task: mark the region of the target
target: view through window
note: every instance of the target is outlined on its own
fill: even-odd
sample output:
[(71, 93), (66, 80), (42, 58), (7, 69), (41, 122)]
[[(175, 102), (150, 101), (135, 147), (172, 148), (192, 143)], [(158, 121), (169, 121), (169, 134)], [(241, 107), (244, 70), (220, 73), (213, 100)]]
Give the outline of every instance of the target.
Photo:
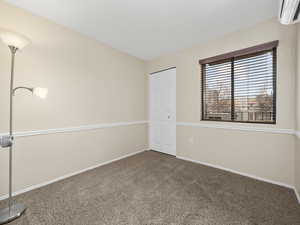
[(275, 93), (276, 79), (276, 48), (272, 49), (220, 60), (214, 62), (202, 64), (202, 120), (223, 121), (243, 122), (264, 123), (275, 123), (276, 119), (276, 97)]

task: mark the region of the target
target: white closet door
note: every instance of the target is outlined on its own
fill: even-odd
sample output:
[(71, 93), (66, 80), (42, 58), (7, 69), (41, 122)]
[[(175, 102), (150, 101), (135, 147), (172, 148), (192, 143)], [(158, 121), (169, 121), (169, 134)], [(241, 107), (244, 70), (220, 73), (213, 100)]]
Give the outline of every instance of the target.
[(150, 75), (150, 103), (149, 107), (150, 117), (150, 123), (149, 127), (150, 135), (150, 149), (165, 153), (167, 154), (176, 155), (176, 68), (174, 68), (159, 72)]

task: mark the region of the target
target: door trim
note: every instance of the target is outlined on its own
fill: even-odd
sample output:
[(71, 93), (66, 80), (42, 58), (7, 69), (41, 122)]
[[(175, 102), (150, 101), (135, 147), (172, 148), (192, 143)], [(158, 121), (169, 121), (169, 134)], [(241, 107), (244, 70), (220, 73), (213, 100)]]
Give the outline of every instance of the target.
[(148, 74), (153, 75), (154, 75), (154, 74), (162, 72), (173, 69), (176, 69), (176, 67), (172, 66), (174, 67), (171, 67), (154, 72)]
[[(151, 124), (150, 117), (150, 103), (151, 93), (150, 82), (151, 76), (156, 74), (162, 72), (169, 70), (174, 69), (176, 70), (175, 77), (175, 132), (175, 154), (171, 156), (177, 156), (177, 119), (177, 67), (175, 66), (171, 66), (173, 67), (168, 67), (168, 68), (153, 72), (148, 74), (147, 78), (148, 78), (148, 115), (148, 146), (149, 150), (151, 150), (150, 145), (150, 139), (151, 141), (150, 132), (150, 122)], [(168, 153), (163, 153), (166, 154)]]

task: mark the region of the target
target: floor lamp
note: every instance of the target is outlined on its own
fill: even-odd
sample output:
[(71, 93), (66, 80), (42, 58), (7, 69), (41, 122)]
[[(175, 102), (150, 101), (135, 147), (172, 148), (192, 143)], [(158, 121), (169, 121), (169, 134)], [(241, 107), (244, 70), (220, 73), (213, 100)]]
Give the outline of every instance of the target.
[(9, 222), (17, 218), (22, 215), (22, 213), (26, 210), (26, 206), (20, 203), (14, 203), (12, 193), (12, 164), (13, 142), (13, 99), (15, 92), (19, 89), (24, 89), (29, 91), (38, 97), (45, 98), (47, 94), (48, 90), (44, 88), (40, 88), (18, 87), (14, 88), (14, 72), (15, 56), (18, 50), (23, 48), (30, 43), (29, 39), (28, 39), (22, 35), (6, 30), (2, 31), (0, 29), (0, 38), (9, 48), (11, 52), (11, 66), (10, 89), (10, 99), (9, 103), (10, 105), (9, 135), (0, 137), (0, 147), (9, 148), (9, 190), (8, 207), (4, 209), (0, 209), (0, 224), (4, 224)]

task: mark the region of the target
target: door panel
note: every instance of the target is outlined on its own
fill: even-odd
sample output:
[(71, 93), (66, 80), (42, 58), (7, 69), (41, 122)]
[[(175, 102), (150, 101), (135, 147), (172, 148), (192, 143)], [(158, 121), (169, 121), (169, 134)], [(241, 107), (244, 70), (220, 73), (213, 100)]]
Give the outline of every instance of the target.
[(149, 126), (150, 138), (150, 148), (154, 150), (169, 154), (176, 155), (176, 69), (172, 69), (150, 75), (150, 102), (149, 106), (150, 110), (150, 122)]

